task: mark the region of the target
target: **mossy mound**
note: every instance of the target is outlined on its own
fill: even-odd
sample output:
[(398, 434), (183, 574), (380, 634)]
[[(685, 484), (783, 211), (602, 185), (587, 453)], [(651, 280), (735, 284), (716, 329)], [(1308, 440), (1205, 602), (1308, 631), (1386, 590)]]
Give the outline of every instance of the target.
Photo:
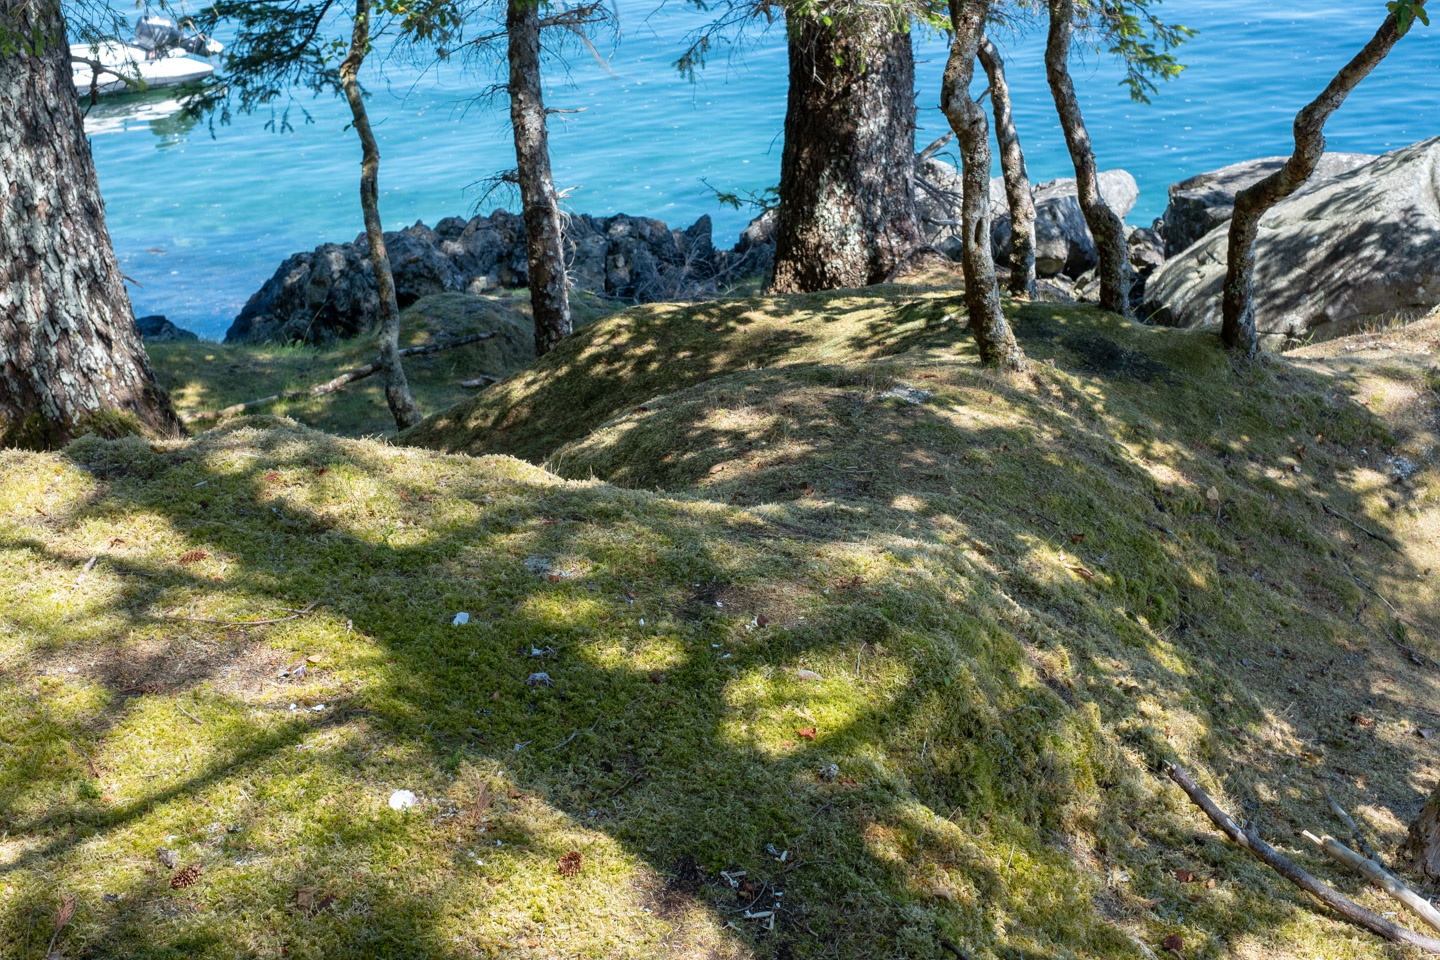
[[(146, 344), (157, 377), (182, 415), (191, 415), (280, 393), (303, 390), (373, 360), (377, 352), (373, 336), (364, 336), (325, 347), (270, 344), (222, 344), (206, 341), (177, 341)], [(460, 383), (484, 376), (503, 378), (534, 362), (533, 324), (526, 290), (491, 296), (445, 293), (424, 298), (402, 311), (401, 346), (417, 346), (479, 332), (497, 331), (498, 337), (459, 348), (404, 359), (407, 376), (421, 410), (435, 411), (449, 408), (475, 393)], [(385, 403), (383, 376), (375, 376), (327, 395), (273, 403), (259, 412), (292, 417), (308, 426), (345, 436), (392, 436), (396, 428)], [(609, 311), (609, 304), (580, 292), (572, 306), (576, 323), (582, 326)]]
[[(1344, 396), (1333, 377), (1275, 360), (1233, 367), (1208, 335), (1139, 327), (1091, 310), (1030, 306), (1014, 313), (1035, 370), (1013, 379), (979, 370), (947, 290), (884, 288), (825, 297), (635, 310), (607, 320), (448, 419), (486, 425), (456, 445), (532, 447), (550, 466), (334, 438), (277, 418), (241, 419), (179, 444), (86, 438), (59, 454), (0, 453), (0, 794), (1, 942), (43, 954), (62, 893), (82, 904), (60, 946), (94, 956), (693, 957), (1141, 957), (1178, 934), (1186, 957), (1386, 957), (1388, 948), (1325, 915), (1218, 836), (1158, 771), (1182, 759), (1229, 810), (1255, 803), (1270, 840), (1375, 909), (1391, 908), (1290, 838), (1294, 828), (1330, 829), (1320, 785), (1361, 816), (1383, 848), (1431, 788), (1438, 741), (1415, 734), (1440, 683), (1386, 636), (1432, 657), (1432, 465), (1393, 483), (1394, 423)], [(157, 846), (204, 868), (194, 886), (172, 889)], [(755, 369), (707, 323), (772, 359)], [(422, 802), (398, 812), (387, 801), (403, 788)], [(580, 375), (598, 350), (595, 393)]]

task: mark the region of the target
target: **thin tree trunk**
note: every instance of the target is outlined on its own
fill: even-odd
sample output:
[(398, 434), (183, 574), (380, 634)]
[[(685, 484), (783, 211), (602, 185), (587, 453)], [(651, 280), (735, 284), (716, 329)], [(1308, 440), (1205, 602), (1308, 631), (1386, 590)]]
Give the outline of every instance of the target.
[(1068, 68), (1074, 25), (1074, 0), (1049, 0), (1050, 19), (1045, 58), (1047, 77), (1075, 171), (1080, 205), (1097, 247), (1101, 307), (1126, 316), (1130, 312), (1129, 296), (1130, 273), (1123, 221), (1107, 206), (1100, 194), (1097, 168), (1091, 143)]
[(535, 329), (536, 356), (542, 356), (572, 332), (560, 210), (552, 178), (540, 68), (540, 35), (539, 0), (508, 0), (507, 15), (510, 102), (518, 175), (525, 225), (529, 285)]
[(1002, 311), (991, 246), (989, 181), (991, 158), (985, 112), (969, 93), (979, 48), (982, 40), (989, 0), (949, 0), (953, 40), (942, 83), (941, 107), (955, 132), (962, 161), (963, 188), (961, 214), (963, 236), (962, 263), (965, 280), (965, 296), (970, 325), (976, 339), (982, 363), (1022, 371), (1026, 362)]
[(1277, 203), (1295, 192), (1308, 180), (1325, 151), (1324, 124), (1343, 103), (1349, 94), (1386, 56), (1401, 37), (1396, 16), (1392, 12), (1366, 46), (1337, 73), (1322, 93), (1299, 112), (1293, 125), (1295, 149), (1283, 168), (1237, 194), (1228, 235), (1227, 272), (1223, 290), (1222, 341), (1229, 348), (1253, 356), (1259, 345), (1254, 310), (1253, 282), (1255, 263), (1255, 246), (1261, 218)]
[(1036, 210), (1021, 143), (1015, 125), (1003, 58), (989, 37), (984, 37), (979, 48), (979, 58), (988, 77), (1002, 171), (1011, 217), (1011, 237), (1009, 290), (1016, 297), (1034, 298), (1036, 291), (1035, 242)]
[(910, 35), (892, 13), (881, 8), (858, 11), (828, 25), (813, 17), (795, 15), (788, 24), (789, 86), (781, 166), (780, 200), (776, 228), (776, 251), (770, 286), (774, 292), (807, 292), (879, 283), (923, 242), (914, 196), (914, 62)]
[(42, 448), (60, 446), (87, 429), (105, 432), (123, 427), (107, 420), (118, 412), (151, 432), (171, 434), (183, 431), (165, 393), (157, 384), (134, 322), (132, 309), (107, 230), (98, 183), (73, 84), (63, 16), (55, 0), (0, 0), (0, 46), (19, 37), (43, 45), (38, 54), (18, 49), (0, 51), (0, 444)]
[(339, 69), (340, 80), (351, 109), (353, 124), (362, 144), (360, 196), (370, 256), (378, 289), (381, 319), (377, 337), (381, 361), (387, 376), (385, 391), (387, 403), (399, 430), (415, 426), (423, 417), (411, 393), (400, 356), (399, 339), (400, 318), (393, 275), (388, 258), (378, 206), (378, 172), (380, 153), (369, 122), (363, 94), (358, 79), (358, 73), (369, 50), (369, 0), (357, 0), (350, 48)]

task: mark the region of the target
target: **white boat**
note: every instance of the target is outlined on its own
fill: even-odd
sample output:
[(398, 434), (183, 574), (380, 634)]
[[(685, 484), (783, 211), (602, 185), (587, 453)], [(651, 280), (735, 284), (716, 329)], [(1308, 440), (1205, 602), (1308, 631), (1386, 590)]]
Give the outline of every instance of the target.
[(70, 45), (73, 81), (80, 96), (89, 96), (92, 90), (101, 95), (120, 92), (171, 87), (203, 80), (214, 73), (215, 67), (199, 57), (214, 57), (223, 50), (219, 43), (197, 34), (184, 35), (172, 20), (147, 15), (137, 24), (135, 44), (113, 41)]

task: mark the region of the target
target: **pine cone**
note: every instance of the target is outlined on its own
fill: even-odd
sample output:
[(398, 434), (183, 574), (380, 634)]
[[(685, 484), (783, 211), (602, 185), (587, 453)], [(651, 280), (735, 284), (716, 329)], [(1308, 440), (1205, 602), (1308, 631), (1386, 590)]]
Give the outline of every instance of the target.
[(170, 886), (175, 889), (182, 889), (190, 886), (197, 882), (202, 872), (202, 866), (198, 864), (190, 864), (181, 869), (170, 879)]
[(579, 873), (582, 865), (582, 857), (580, 853), (572, 851), (562, 856), (558, 862), (558, 868), (560, 873), (566, 877), (573, 877)]

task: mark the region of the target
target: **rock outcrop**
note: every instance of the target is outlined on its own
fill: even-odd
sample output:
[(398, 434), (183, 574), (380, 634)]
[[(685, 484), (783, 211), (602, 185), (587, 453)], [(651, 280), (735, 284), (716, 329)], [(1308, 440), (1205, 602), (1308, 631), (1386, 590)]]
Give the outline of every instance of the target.
[[(1440, 303), (1440, 141), (1439, 137), (1395, 151), (1340, 175), (1311, 185), (1275, 206), (1262, 221), (1256, 246), (1255, 303), (1257, 328), (1268, 346), (1278, 346), (1294, 340), (1345, 334), (1376, 318), (1386, 319), (1429, 310)], [(1147, 284), (1145, 312), (1154, 322), (1183, 327), (1219, 327), (1229, 231), (1223, 224), (1156, 271)]]
[(145, 341), (155, 342), (194, 341), (199, 339), (195, 333), (179, 327), (162, 315), (150, 315), (152, 316), (138, 317), (135, 321), (137, 330)]
[[(1095, 244), (1080, 207), (1074, 178), (1064, 178), (1033, 185), (1036, 212), (1036, 270), (1041, 278), (1064, 274), (1075, 279), (1099, 262)], [(952, 259), (959, 260), (962, 239), (959, 227), (962, 181), (957, 168), (938, 158), (929, 158), (920, 165), (917, 201), (928, 241)], [(992, 243), (998, 264), (1008, 262), (1010, 243), (1010, 215), (1002, 177), (990, 180)], [(1100, 173), (1101, 196), (1122, 219), (1134, 208), (1140, 194), (1134, 177), (1124, 170), (1109, 170)]]
[[(567, 259), (572, 280), (578, 287), (631, 303), (712, 296), (726, 283), (766, 269), (773, 260), (773, 216), (763, 215), (749, 225), (734, 249), (720, 252), (713, 245), (711, 219), (705, 215), (687, 229), (673, 230), (660, 220), (622, 215), (596, 217), (581, 214), (567, 223)], [(374, 330), (379, 321), (379, 300), (364, 234), (349, 244), (328, 244), (291, 256), (249, 300), (226, 334), (226, 341), (299, 341), (319, 344)], [(453, 291), (481, 293), (500, 287), (524, 287), (528, 282), (523, 218), (502, 210), (486, 216), (444, 218), (432, 228), (420, 223), (384, 236), (395, 279), (397, 299), (402, 308), (426, 296)]]
[[(1268, 157), (1238, 163), (1204, 173), (1172, 185), (1169, 189), (1169, 203), (1163, 216), (1166, 257), (1174, 257), (1198, 241), (1215, 228), (1231, 219), (1235, 198), (1239, 191), (1253, 185), (1281, 168), (1287, 157)], [(1339, 153), (1325, 153), (1311, 179), (1312, 184), (1332, 179), (1376, 159), (1374, 155)]]

